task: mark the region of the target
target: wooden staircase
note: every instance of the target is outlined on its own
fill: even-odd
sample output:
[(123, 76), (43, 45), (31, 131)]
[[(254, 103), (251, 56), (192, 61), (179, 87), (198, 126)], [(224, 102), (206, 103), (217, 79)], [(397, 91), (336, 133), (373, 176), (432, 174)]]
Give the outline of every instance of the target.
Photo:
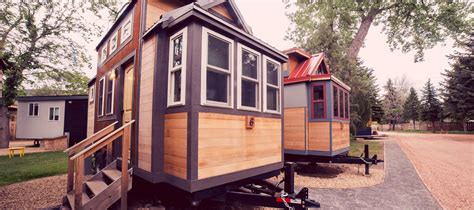
[[(129, 168), (129, 157), (131, 130), (131, 125), (135, 122), (133, 120), (116, 129), (114, 129), (118, 121), (110, 125), (75, 145), (64, 151), (68, 153), (67, 197), (66, 195), (64, 208), (77, 209), (106, 209), (116, 202), (121, 198), (121, 209), (127, 209), (127, 193), (132, 187), (132, 168)], [(84, 173), (84, 160), (102, 148), (106, 149), (106, 157), (107, 166), (91, 177), (85, 178)], [(122, 139), (122, 156), (121, 161), (113, 160), (113, 142), (119, 139)]]

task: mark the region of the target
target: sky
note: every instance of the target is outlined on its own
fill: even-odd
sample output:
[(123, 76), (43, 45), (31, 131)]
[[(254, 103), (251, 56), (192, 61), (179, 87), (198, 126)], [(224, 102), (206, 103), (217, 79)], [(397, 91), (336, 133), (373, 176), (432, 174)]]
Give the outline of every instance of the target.
[[(441, 43), (432, 49), (425, 51), (424, 62), (414, 63), (414, 53), (409, 53), (405, 54), (400, 51), (390, 51), (388, 44), (386, 42), (386, 36), (383, 34), (380, 26), (372, 26), (365, 40), (365, 45), (360, 51), (359, 56), (367, 67), (374, 69), (379, 87), (383, 86), (389, 78), (403, 77), (405, 75), (414, 88), (420, 91), (423, 86), (429, 77), (437, 88), (443, 79), (441, 74), (445, 69), (449, 69), (449, 60), (446, 56), (454, 52), (453, 41), (448, 40), (444, 47)], [(285, 7), (284, 0), (235, 0), (235, 1), (247, 24), (252, 27), (253, 35), (266, 42), (277, 49), (284, 50), (295, 46), (295, 44), (284, 38), (291, 23), (285, 14), (288, 10)], [(87, 72), (89, 76), (94, 76), (96, 68), (97, 54), (94, 49), (100, 38), (96, 41), (91, 43), (87, 46), (93, 59), (93, 69)]]

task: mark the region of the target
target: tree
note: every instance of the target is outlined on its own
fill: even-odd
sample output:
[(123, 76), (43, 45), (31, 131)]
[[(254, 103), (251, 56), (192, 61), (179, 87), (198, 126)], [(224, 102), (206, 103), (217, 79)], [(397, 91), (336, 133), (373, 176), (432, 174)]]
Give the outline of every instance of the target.
[(442, 94), (444, 101), (444, 107), (448, 117), (463, 123), (463, 128), (466, 133), (467, 129), (467, 121), (474, 118), (474, 33), (472, 33), (469, 39), (461, 41), (458, 44), (465, 52), (457, 52), (449, 57), (454, 61), (452, 64), (450, 70), (446, 70), (444, 74), (445, 78), (444, 82), (442, 84), (445, 90)]
[(416, 121), (419, 120), (420, 114), (420, 109), (421, 105), (417, 94), (414, 88), (412, 87), (408, 96), (408, 97), (403, 106), (403, 118), (407, 120), (412, 120), (413, 122), (413, 128), (415, 131), (416, 127)]
[(389, 79), (384, 87), (385, 92), (384, 96), (383, 105), (384, 109), (385, 117), (389, 123), (391, 130), (395, 130), (395, 125), (400, 121), (402, 113), (402, 105), (400, 93), (394, 83), (393, 83), (392, 79)]
[(442, 108), (438, 99), (436, 91), (430, 80), (429, 78), (423, 89), (423, 93), (421, 105), (422, 108), (421, 115), (422, 120), (427, 121), (431, 121), (432, 125), (433, 132), (435, 132), (435, 122), (441, 119), (442, 112)]
[[(345, 58), (343, 62), (356, 62), (357, 56), (372, 25), (381, 24), (387, 37), (387, 42), (392, 49), (400, 49), (404, 52), (415, 50), (415, 61), (422, 61), (424, 49), (429, 49), (449, 37), (455, 39), (465, 36), (472, 31), (472, 19), (469, 15), (474, 12), (472, 4), (467, 1), (361, 1), (329, 1), (297, 0), (296, 3), (288, 3), (286, 7), (295, 6), (296, 10), (287, 14), (293, 24), (287, 38), (311, 51), (315, 49), (322, 51), (330, 51), (335, 52), (329, 58)], [(350, 76), (353, 69), (347, 69)]]

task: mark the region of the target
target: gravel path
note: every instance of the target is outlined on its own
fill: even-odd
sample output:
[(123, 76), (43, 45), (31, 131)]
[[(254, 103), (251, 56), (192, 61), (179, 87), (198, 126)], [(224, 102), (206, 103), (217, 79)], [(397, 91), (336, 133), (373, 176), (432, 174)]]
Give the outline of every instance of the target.
[(433, 134), (418, 134), (396, 133), (390, 133), (398, 142), (417, 170), (421, 178), (433, 195), (445, 209), (474, 209), (474, 135)]
[(310, 195), (311, 198), (321, 203), (322, 209), (439, 209), (441, 208), (420, 179), (415, 169), (399, 146), (395, 140), (388, 138), (385, 143), (385, 179), (384, 183), (371, 187), (351, 189), (320, 189), (310, 188)]

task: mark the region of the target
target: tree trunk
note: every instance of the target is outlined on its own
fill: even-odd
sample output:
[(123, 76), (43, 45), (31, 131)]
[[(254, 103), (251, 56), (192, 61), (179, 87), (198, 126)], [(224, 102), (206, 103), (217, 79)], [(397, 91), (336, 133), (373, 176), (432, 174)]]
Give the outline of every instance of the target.
[(467, 133), (467, 121), (463, 121), (463, 129), (464, 133)]
[(9, 147), (10, 137), (9, 118), (8, 113), (8, 107), (4, 106), (1, 106), (0, 109), (0, 148), (7, 148)]
[[(378, 9), (373, 9), (367, 14), (368, 15), (363, 17), (357, 32), (352, 41), (350, 46), (347, 51), (347, 56), (348, 60), (355, 61), (360, 50), (363, 45), (365, 38), (366, 37), (371, 26), (375, 18), (380, 12)], [(349, 76), (351, 76), (351, 72), (349, 72)]]
[(435, 133), (435, 123), (436, 122), (432, 121), (432, 132)]
[(416, 130), (416, 127), (415, 120), (413, 120), (413, 130)]

